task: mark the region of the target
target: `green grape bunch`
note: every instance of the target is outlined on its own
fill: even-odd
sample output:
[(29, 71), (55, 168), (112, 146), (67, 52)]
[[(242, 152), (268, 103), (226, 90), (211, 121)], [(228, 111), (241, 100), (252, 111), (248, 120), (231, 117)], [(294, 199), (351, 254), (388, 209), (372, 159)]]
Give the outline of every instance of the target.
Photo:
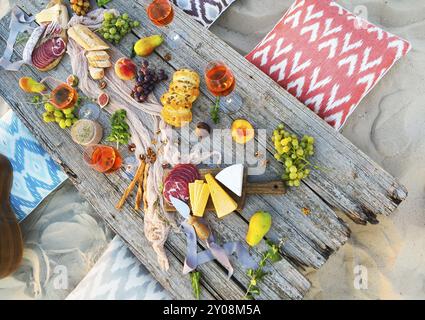
[(275, 158), (284, 165), (285, 170), (281, 178), (291, 187), (299, 187), (302, 180), (308, 177), (313, 166), (308, 159), (314, 155), (314, 147), (315, 139), (310, 136), (304, 135), (300, 142), (299, 138), (295, 134), (291, 134), (284, 130), (284, 125), (280, 124), (273, 132), (272, 140), (276, 151)]
[(59, 126), (60, 128), (65, 129), (71, 127), (78, 119), (74, 113), (75, 111), (75, 107), (71, 108), (60, 110), (54, 107), (51, 103), (47, 102), (46, 102), (44, 106), (45, 111), (43, 114), (43, 119), (45, 123), (56, 122)]
[(103, 37), (106, 40), (110, 41), (111, 43), (118, 44), (122, 39), (125, 36), (134, 28), (140, 26), (140, 21), (131, 20), (127, 13), (117, 16), (110, 12), (106, 12), (104, 15), (104, 20), (101, 27), (98, 31)]

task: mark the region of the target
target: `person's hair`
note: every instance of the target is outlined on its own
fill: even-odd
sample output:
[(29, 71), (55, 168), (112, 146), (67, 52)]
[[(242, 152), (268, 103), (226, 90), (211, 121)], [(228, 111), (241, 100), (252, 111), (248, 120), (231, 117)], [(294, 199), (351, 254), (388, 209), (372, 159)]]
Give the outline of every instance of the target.
[(23, 245), (22, 234), (16, 217), (11, 207), (10, 201), (11, 187), (12, 189), (13, 173), (12, 166), (7, 158), (0, 154), (0, 279), (5, 277), (16, 271), (22, 261), (23, 251)]

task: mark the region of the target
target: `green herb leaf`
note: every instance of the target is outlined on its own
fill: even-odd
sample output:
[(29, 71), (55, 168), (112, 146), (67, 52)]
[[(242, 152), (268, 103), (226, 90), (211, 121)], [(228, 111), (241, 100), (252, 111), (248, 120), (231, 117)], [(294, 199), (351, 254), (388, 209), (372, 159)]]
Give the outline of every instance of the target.
[(220, 96), (216, 97), (216, 101), (215, 105), (211, 106), (210, 111), (211, 120), (216, 124), (218, 124), (220, 120), (219, 112), (220, 106)]
[(98, 6), (100, 7), (105, 5), (109, 3), (111, 0), (96, 0)]
[(126, 122), (126, 111), (124, 110), (117, 110), (112, 116), (110, 120), (112, 130), (110, 134), (107, 138), (107, 141), (112, 142), (116, 142), (119, 144), (128, 144), (131, 135), (129, 132), (129, 126)]
[(279, 246), (270, 241), (266, 241), (269, 249), (261, 254), (261, 259), (258, 263), (258, 267), (256, 270), (250, 269), (247, 270), (247, 274), (250, 279), (250, 281), (244, 298), (249, 300), (254, 299), (255, 295), (260, 295), (260, 289), (258, 286), (259, 282), (265, 278), (269, 273), (264, 270), (265, 265), (266, 267), (267, 261), (274, 263), (280, 261), (282, 258), (279, 252)]
[(199, 271), (195, 271), (190, 273), (191, 282), (194, 296), (198, 301), (200, 298), (200, 282), (201, 274)]

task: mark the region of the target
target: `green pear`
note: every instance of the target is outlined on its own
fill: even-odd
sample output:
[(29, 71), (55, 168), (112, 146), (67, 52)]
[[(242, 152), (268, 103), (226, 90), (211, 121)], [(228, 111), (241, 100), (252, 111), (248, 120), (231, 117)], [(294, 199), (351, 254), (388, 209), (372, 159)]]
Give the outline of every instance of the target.
[(135, 43), (134, 49), (135, 53), (139, 56), (145, 57), (148, 56), (153, 53), (154, 50), (162, 44), (164, 40), (162, 36), (160, 35), (154, 35), (149, 37), (143, 38), (139, 40)]
[(246, 242), (252, 247), (257, 245), (268, 232), (271, 228), (272, 218), (269, 212), (262, 211), (258, 211), (251, 217), (249, 225), (248, 232), (246, 236)]

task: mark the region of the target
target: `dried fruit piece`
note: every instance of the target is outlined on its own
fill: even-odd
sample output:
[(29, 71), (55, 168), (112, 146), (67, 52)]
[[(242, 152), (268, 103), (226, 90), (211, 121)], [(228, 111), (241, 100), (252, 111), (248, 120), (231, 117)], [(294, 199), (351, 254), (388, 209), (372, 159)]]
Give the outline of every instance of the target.
[(211, 131), (210, 127), (207, 123), (203, 122), (199, 122), (196, 127), (195, 133), (198, 137), (203, 138), (208, 137)]
[(254, 133), (255, 135), (254, 129), (250, 122), (246, 120), (242, 119), (238, 119), (233, 122), (231, 130), (232, 134), (232, 137), (234, 141), (240, 144), (245, 144), (254, 138)]
[(106, 107), (109, 103), (109, 98), (108, 94), (104, 93), (103, 93), (99, 95), (98, 99), (98, 103), (101, 108), (102, 108)]
[(77, 87), (79, 83), (79, 80), (77, 76), (75, 75), (70, 75), (67, 79), (66, 81), (68, 85), (69, 85), (73, 87)]

